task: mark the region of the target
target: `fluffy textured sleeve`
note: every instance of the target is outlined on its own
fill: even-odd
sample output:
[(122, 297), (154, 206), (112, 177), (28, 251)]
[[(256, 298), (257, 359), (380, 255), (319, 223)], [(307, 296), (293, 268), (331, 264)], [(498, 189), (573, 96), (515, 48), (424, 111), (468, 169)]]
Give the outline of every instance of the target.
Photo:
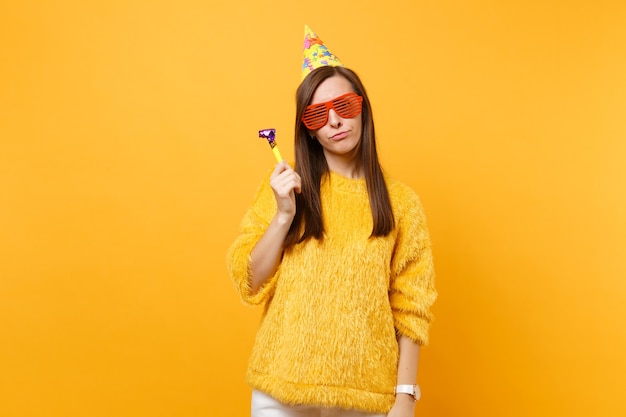
[(268, 279), (264, 285), (256, 292), (252, 294), (250, 283), (250, 254), (256, 244), (263, 235), (276, 211), (276, 202), (269, 181), (269, 174), (259, 188), (252, 204), (244, 216), (240, 224), (239, 234), (230, 247), (227, 253), (227, 264), (229, 273), (235, 287), (244, 303), (251, 305), (258, 305), (263, 303), (271, 297), (275, 284), (276, 274)]
[(410, 188), (402, 186), (400, 191), (394, 212), (397, 224), (397, 236), (391, 266), (390, 289), (390, 299), (396, 330), (400, 333), (423, 345), (427, 345), (429, 327), (432, 316), (430, 309), (436, 298), (437, 294), (434, 283), (434, 271), (430, 239), (421, 203), (418, 197)]

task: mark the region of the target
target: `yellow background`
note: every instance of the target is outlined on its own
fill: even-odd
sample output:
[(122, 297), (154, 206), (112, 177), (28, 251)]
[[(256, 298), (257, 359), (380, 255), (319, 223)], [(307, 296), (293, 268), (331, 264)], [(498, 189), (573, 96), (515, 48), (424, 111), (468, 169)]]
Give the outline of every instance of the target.
[(250, 394), (243, 377), (260, 312), (241, 305), (227, 276), (224, 256), (257, 185), (274, 162), (269, 146), (255, 135), (260, 128), (276, 127), (282, 154), (293, 159), (292, 137), (295, 89), (299, 81), (303, 24), (308, 23), (340, 58), (361, 75), (373, 103), (383, 165), (389, 173), (414, 187), (422, 197), (432, 233), (440, 293), (429, 347), (423, 350), (419, 379), (424, 393), (416, 414), (426, 416), (626, 416), (626, 122), (626, 4), (622, 1), (531, 0), (347, 1), (172, 1), (122, 0), (102, 1), (2, 1), (0, 16), (0, 417), (43, 416), (246, 416)]

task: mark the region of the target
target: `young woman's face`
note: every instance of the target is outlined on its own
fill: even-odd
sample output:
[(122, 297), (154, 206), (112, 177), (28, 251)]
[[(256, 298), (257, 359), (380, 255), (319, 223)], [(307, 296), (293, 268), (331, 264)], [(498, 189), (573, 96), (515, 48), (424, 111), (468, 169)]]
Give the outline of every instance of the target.
[[(311, 131), (312, 135), (317, 139), (322, 146), (327, 159), (335, 157), (353, 157), (358, 155), (358, 151), (361, 140), (362, 130), (362, 120), (361, 111), (357, 116), (350, 118), (344, 118), (338, 115), (333, 107), (328, 112), (328, 117), (325, 125), (317, 130)], [(323, 81), (318, 87), (313, 95), (310, 105), (328, 102), (347, 93), (353, 93), (354, 91), (349, 81), (341, 75), (336, 75)]]

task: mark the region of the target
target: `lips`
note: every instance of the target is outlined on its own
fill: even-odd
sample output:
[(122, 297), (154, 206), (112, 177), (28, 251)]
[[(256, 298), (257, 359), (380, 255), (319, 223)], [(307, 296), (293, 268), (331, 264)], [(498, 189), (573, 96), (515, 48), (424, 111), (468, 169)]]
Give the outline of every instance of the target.
[(350, 132), (346, 131), (344, 131), (336, 134), (331, 137), (332, 140), (339, 140), (345, 138), (348, 134)]

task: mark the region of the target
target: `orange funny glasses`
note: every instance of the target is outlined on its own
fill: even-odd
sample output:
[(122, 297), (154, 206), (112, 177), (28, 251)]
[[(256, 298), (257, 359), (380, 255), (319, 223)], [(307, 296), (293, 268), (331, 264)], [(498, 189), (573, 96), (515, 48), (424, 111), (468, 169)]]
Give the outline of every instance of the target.
[(323, 127), (327, 122), (330, 109), (334, 109), (337, 114), (343, 118), (353, 118), (360, 114), (362, 110), (362, 97), (352, 91), (327, 102), (310, 105), (306, 107), (302, 117), (302, 121), (309, 130), (317, 130)]

